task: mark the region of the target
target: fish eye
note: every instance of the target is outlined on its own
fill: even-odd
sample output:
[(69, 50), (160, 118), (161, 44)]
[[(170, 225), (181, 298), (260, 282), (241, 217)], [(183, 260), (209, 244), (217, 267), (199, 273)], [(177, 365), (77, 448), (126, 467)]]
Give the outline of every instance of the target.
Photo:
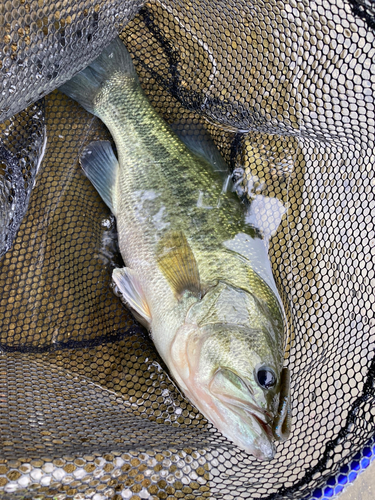
[(276, 377), (274, 373), (270, 368), (266, 367), (262, 367), (260, 368), (259, 368), (256, 374), (256, 378), (257, 382), (262, 388), (266, 389), (270, 389), (276, 385), (276, 381), (277, 381)]

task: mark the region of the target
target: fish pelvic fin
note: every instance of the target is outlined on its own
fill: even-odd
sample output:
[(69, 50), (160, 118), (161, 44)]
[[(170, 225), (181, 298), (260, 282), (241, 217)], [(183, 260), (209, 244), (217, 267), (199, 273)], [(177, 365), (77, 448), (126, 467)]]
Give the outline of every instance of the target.
[(83, 152), (80, 158), (81, 165), (85, 173), (111, 211), (116, 215), (115, 190), (115, 186), (118, 173), (119, 164), (109, 141), (97, 141), (90, 144)]
[(135, 316), (145, 327), (149, 329), (151, 324), (151, 315), (145, 294), (138, 276), (134, 271), (126, 267), (124, 268), (117, 268), (113, 270), (112, 277), (120, 292), (125, 303), (135, 312)]
[(191, 248), (183, 232), (181, 231), (173, 231), (166, 234), (159, 242), (157, 250), (157, 261), (160, 269), (177, 297), (181, 296), (185, 291), (189, 291), (198, 297), (202, 296), (198, 266)]
[(133, 80), (138, 82), (138, 78), (130, 55), (125, 46), (118, 36), (114, 41), (110, 43), (92, 63), (59, 88), (60, 91), (76, 101), (89, 112), (95, 114), (96, 101), (96, 97), (100, 91), (104, 82), (108, 80), (114, 73), (119, 73), (126, 74)]

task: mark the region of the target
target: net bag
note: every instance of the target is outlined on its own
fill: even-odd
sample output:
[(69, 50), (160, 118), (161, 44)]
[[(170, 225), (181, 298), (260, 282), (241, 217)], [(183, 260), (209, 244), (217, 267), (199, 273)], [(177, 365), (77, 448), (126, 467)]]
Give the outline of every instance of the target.
[[(233, 1), (188, 0), (177, 2), (104, 1), (60, 2), (37, 0), (12, 0), (0, 5), (0, 200), (0, 497), (6, 499), (226, 499), (261, 499), (268, 500), (328, 498), (340, 492), (373, 458), (374, 438), (374, 211), (374, 4), (369, 1)], [(80, 152), (93, 140), (111, 138), (102, 122), (55, 89), (88, 65), (118, 33), (130, 52), (143, 87), (152, 104), (165, 119), (188, 134), (209, 133), (235, 176), (240, 170), (244, 194), (253, 199), (258, 193), (283, 210), (281, 222), (265, 221), (271, 236), (269, 255), (276, 283), (284, 304), (290, 333), (284, 360), (292, 374), (292, 433), (288, 442), (277, 444), (277, 454), (271, 462), (260, 462), (233, 446), (195, 409), (174, 384), (148, 336), (111, 290), (111, 269), (123, 266), (117, 245), (115, 220), (79, 166)]]

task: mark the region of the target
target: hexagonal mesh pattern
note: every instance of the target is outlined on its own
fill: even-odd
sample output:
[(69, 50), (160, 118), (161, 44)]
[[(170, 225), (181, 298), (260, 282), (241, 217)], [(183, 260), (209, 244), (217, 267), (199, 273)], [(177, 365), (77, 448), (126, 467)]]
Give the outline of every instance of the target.
[(0, 145), (0, 221), (2, 229), (0, 236), (0, 257), (11, 248), (15, 236), (26, 213), (31, 192), (40, 161), (43, 155), (46, 138), (44, 120), (44, 102), (40, 101), (24, 111), (0, 124), (1, 134), (2, 139)]
[(79, 167), (79, 152), (92, 140), (110, 138), (101, 122), (57, 91), (0, 125), (3, 179), (14, 158), (27, 158), (22, 178), (32, 184), (46, 126), (48, 142), (24, 218), (11, 248), (0, 261), (0, 446), (0, 486), (2, 498), (115, 499), (199, 498), (275, 500), (309, 498), (335, 481), (373, 436), (374, 420), (374, 237), (374, 113), (375, 53), (371, 5), (366, 2), (317, 1), (219, 1), (149, 2), (135, 15), (141, 2), (42, 3), (21, 1), (5, 2), (0, 13), (5, 29), (1, 54), (4, 116), (10, 116), (71, 77), (96, 56), (118, 31), (132, 55), (143, 87), (159, 114), (189, 135), (209, 132), (251, 201), (261, 194), (275, 207), (283, 207), (284, 213), (279, 227), (276, 215), (265, 220), (263, 226), (272, 235), (269, 252), (275, 278), (287, 314), (290, 333), (285, 357), (292, 374), (293, 431), (289, 441), (277, 445), (277, 456), (269, 463), (260, 463), (226, 441), (178, 391), (145, 332), (111, 291), (111, 270), (121, 264), (113, 217)]
[(53, 90), (68, 78), (88, 65), (96, 56), (116, 35), (119, 29), (133, 17), (143, 2), (139, 0), (116, 0), (68, 2), (50, 2), (43, 0), (10, 0), (0, 3), (0, 25), (2, 29), (0, 44), (1, 49), (0, 64), (1, 76), (0, 87), (0, 121), (10, 117)]

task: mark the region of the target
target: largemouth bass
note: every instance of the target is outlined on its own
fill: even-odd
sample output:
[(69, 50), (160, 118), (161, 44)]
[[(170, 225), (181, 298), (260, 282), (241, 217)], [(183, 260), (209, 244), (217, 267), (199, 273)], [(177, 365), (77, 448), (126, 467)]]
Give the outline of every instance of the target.
[(289, 373), (283, 366), (284, 311), (272, 274), (265, 245), (255, 230), (247, 224), (244, 208), (235, 193), (225, 188), (226, 165), (213, 144), (200, 138), (183, 142), (154, 110), (141, 89), (130, 55), (120, 39), (115, 39), (92, 64), (61, 87), (62, 91), (98, 117), (106, 124), (116, 144), (118, 160), (108, 140), (91, 143), (84, 151), (80, 161), (86, 174), (116, 217), (120, 250), (127, 267), (113, 270), (113, 279), (125, 300), (140, 321), (149, 329), (152, 340), (179, 387), (208, 420), (237, 446), (261, 460), (271, 459), (275, 452), (274, 440), (285, 440), (290, 432)]

